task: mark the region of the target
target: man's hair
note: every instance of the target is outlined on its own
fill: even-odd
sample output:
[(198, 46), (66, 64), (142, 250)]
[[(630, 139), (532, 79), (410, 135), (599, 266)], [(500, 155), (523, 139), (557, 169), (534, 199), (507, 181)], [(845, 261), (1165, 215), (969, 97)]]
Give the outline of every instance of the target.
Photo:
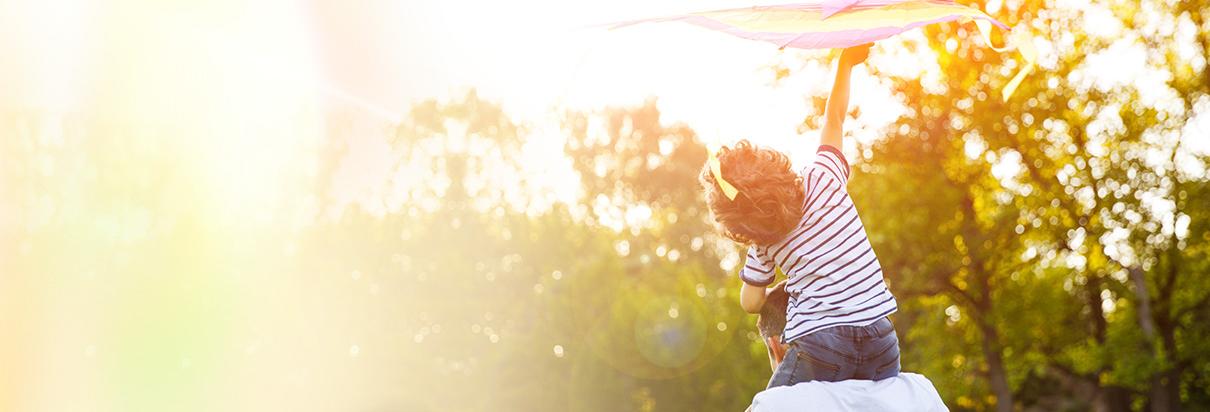
[(757, 327), (762, 337), (766, 339), (776, 336), (782, 336), (786, 323), (786, 314), (789, 296), (784, 287), (778, 287), (770, 292), (759, 315), (757, 323)]
[(709, 166), (704, 167), (700, 175), (700, 180), (705, 192), (705, 199), (717, 226), (723, 235), (739, 243), (765, 245), (772, 244), (786, 236), (800, 221), (804, 191), (801, 177), (792, 170), (789, 157), (778, 151), (753, 145), (746, 140), (741, 140), (731, 148), (724, 147), (718, 154), (720, 169), (724, 179), (740, 191), (734, 199), (728, 199), (719, 186)]

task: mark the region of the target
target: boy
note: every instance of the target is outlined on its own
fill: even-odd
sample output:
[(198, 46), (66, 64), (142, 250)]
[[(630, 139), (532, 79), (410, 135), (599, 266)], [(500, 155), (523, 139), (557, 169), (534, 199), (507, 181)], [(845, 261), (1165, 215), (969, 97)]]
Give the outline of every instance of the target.
[[(782, 340), (787, 345), (786, 354), (770, 379), (769, 388), (814, 380), (833, 381), (852, 379), (879, 380), (899, 375), (899, 354), (897, 337), (888, 316), (898, 308), (882, 277), (882, 271), (846, 187), (850, 169), (841, 151), (844, 118), (847, 110), (850, 70), (868, 57), (869, 45), (845, 49), (840, 56), (835, 81), (825, 109), (825, 121), (816, 162), (798, 174), (792, 170), (787, 155), (742, 141), (719, 152), (717, 170), (709, 165), (701, 173), (707, 203), (720, 230), (731, 239), (749, 246), (746, 263), (739, 276), (743, 280), (740, 303), (747, 312), (760, 313), (778, 266), (787, 277), (784, 287), (789, 296)], [(720, 179), (739, 191), (729, 198), (720, 185)]]

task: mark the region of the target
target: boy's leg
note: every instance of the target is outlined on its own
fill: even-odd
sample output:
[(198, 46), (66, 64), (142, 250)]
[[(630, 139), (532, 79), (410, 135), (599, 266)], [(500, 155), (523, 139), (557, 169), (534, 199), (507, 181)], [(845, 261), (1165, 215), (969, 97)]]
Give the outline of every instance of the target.
[(795, 373), (795, 369), (797, 365), (797, 360), (795, 356), (795, 351), (792, 346), (787, 350), (783, 359), (775, 368), (766, 389), (781, 386), (788, 386), (794, 384)]
[(814, 380), (825, 381), (837, 381), (850, 379), (879, 380), (897, 376), (900, 371), (898, 339), (892, 323), (886, 318), (865, 327), (842, 326), (823, 330), (799, 338), (787, 345), (784, 359), (774, 372), (768, 387), (785, 386)]
[(869, 326), (874, 335), (870, 341), (862, 346), (864, 350), (863, 357), (862, 373), (861, 379), (880, 380), (896, 376), (900, 373), (900, 358), (898, 340), (892, 323), (885, 318)]
[(817, 380), (822, 381), (840, 381), (854, 378), (858, 364), (855, 338), (842, 333), (837, 333), (838, 329), (828, 328), (800, 338), (801, 344), (797, 346), (796, 356), (800, 359), (801, 368), (807, 377), (801, 381)]
[(857, 368), (856, 355), (853, 351), (854, 345), (851, 338), (825, 330), (801, 337), (790, 343), (784, 359), (775, 372), (768, 387), (792, 385), (813, 380), (824, 381), (839, 381), (853, 378)]

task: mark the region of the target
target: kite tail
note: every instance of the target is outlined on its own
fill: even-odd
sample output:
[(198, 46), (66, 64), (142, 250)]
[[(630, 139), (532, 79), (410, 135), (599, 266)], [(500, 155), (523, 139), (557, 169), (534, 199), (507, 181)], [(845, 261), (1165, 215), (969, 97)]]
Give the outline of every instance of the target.
[(1023, 27), (1012, 31), (1007, 37), (1003, 47), (996, 47), (991, 40), (991, 24), (984, 20), (975, 20), (974, 23), (981, 33), (989, 48), (997, 52), (1002, 53), (1016, 49), (1021, 55), (1025, 65), (1017, 73), (1002, 89), (1002, 100), (1007, 102), (1027, 75), (1033, 71), (1036, 65), (1037, 51), (1033, 43), (1033, 36)]

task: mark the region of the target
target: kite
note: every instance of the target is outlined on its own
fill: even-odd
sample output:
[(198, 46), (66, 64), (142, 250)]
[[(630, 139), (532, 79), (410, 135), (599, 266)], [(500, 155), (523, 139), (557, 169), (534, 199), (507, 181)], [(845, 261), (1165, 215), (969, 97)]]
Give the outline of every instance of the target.
[(700, 12), (675, 16), (632, 21), (615, 24), (616, 28), (642, 23), (680, 21), (747, 39), (770, 42), (781, 48), (785, 47), (810, 49), (851, 47), (884, 39), (918, 27), (957, 20), (978, 19), (987, 21), (1003, 29), (1009, 28), (976, 8), (956, 4), (951, 1), (923, 0), (832, 0), (815, 3), (763, 6)]
[[(1003, 100), (1007, 101), (1021, 82), (1034, 69), (1037, 53), (1032, 44), (1033, 38), (1024, 30), (1015, 30), (1007, 37), (1005, 47), (995, 47), (991, 41), (991, 25), (1007, 31), (1011, 28), (978, 9), (958, 4), (951, 0), (824, 0), (813, 3), (762, 6), (701, 12), (675, 16), (631, 21), (614, 24), (609, 28), (614, 29), (642, 23), (652, 23), (678, 21), (729, 34), (741, 38), (772, 43), (783, 49), (787, 47), (806, 49), (845, 48), (874, 42), (923, 26), (954, 21), (968, 22), (973, 21), (982, 34), (988, 46), (999, 53), (1015, 49), (1022, 55), (1025, 65), (1001, 90)], [(714, 150), (709, 150), (708, 165), (727, 198), (734, 200), (739, 191), (722, 177), (720, 163)]]
[(991, 25), (1009, 31), (1008, 26), (994, 19), (979, 9), (958, 4), (948, 0), (825, 0), (812, 3), (777, 5), (699, 12), (667, 17), (637, 20), (613, 24), (609, 27), (614, 29), (637, 24), (680, 21), (746, 39), (769, 42), (781, 48), (821, 49), (826, 48), (846, 48), (885, 39), (918, 27), (953, 21), (974, 21), (990, 47), (997, 52), (1003, 52), (1016, 48), (1022, 55), (1026, 64), (1002, 90), (1002, 98), (1007, 101), (1025, 76), (1033, 69), (1036, 53), (1032, 46), (1032, 38), (1025, 31), (1013, 31), (1005, 47), (995, 47), (990, 40)]

